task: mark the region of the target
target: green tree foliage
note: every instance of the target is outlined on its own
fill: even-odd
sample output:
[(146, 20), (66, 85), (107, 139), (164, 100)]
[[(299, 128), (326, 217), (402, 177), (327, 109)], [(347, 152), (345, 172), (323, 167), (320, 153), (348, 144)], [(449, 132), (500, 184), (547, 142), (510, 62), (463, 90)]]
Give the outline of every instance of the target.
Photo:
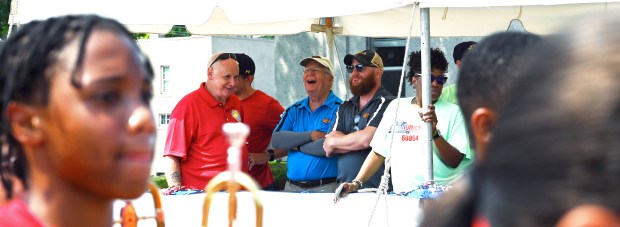
[(8, 21), (9, 16), (10, 12), (10, 0), (0, 0), (0, 37), (5, 38), (6, 38), (8, 31), (9, 26)]
[(275, 38), (275, 36), (273, 35), (268, 35), (266, 36), (259, 36), (258, 38), (266, 39), (270, 40), (274, 40)]
[(165, 37), (187, 37), (191, 36), (191, 35), (184, 25), (175, 25), (168, 34), (165, 35)]
[(147, 39), (149, 38), (149, 34), (145, 33), (133, 33), (133, 36), (134, 40), (143, 39)]
[(161, 175), (163, 176), (151, 176), (150, 178), (151, 182), (153, 182), (157, 187), (161, 189), (166, 188), (168, 188), (167, 180), (166, 180), (165, 176)]

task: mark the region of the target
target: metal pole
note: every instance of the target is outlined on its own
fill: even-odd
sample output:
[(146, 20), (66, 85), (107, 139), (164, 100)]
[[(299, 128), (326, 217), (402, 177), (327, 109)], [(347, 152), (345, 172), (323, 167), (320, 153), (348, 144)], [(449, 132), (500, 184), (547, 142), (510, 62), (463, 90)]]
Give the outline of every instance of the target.
[(14, 18), (17, 12), (17, 0), (10, 0), (9, 5), (10, 3), (10, 8), (8, 22), (9, 27), (8, 29), (7, 38), (11, 35), (13, 26), (14, 26)]
[[(429, 8), (421, 8), (420, 11), (421, 35), (421, 62), (422, 78), (421, 76), (422, 84), (422, 109), (426, 111), (431, 103), (431, 86), (430, 75), (431, 71), (430, 54), (430, 12)], [(423, 141), (424, 154), (428, 164), (425, 175), (425, 180), (430, 181), (434, 180), (433, 169), (432, 136), (432, 124), (429, 122), (424, 125), (427, 140)]]

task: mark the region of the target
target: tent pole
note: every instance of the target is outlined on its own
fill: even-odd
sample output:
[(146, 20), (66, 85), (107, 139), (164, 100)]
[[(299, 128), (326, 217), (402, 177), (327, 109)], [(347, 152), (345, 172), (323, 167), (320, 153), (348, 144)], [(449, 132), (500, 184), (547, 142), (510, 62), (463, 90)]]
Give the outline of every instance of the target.
[[(324, 18), (325, 24), (325, 30), (326, 40), (327, 46), (326, 55), (332, 62), (334, 69), (334, 80), (336, 76), (336, 65), (340, 70), (340, 77), (344, 84), (346, 84), (345, 76), (341, 66), (336, 45), (336, 42), (334, 34), (334, 19), (335, 18), (331, 17)], [(345, 86), (345, 90), (344, 94), (345, 100), (349, 100), (349, 96)]]
[(16, 14), (17, 10), (17, 0), (10, 0), (9, 5), (10, 3), (10, 6), (8, 22), (9, 27), (8, 28), (7, 38), (11, 35), (13, 26), (14, 26), (14, 18)]
[[(422, 78), (421, 76), (422, 84), (422, 108), (425, 112), (431, 103), (431, 86), (430, 75), (431, 71), (430, 54), (430, 12), (429, 8), (420, 8), (421, 37), (421, 62)], [(433, 169), (432, 136), (432, 126), (430, 122), (426, 122), (424, 126), (427, 140), (423, 141), (425, 150), (424, 154), (428, 164), (425, 174), (425, 180), (430, 181), (434, 180)]]
[(333, 29), (332, 31), (333, 25), (333, 18), (331, 17), (326, 17), (328, 18), (324, 18), (325, 22), (325, 30), (327, 46), (326, 54), (328, 58), (333, 61), (338, 59), (334, 59), (333, 51), (334, 46), (333, 42), (334, 40)]

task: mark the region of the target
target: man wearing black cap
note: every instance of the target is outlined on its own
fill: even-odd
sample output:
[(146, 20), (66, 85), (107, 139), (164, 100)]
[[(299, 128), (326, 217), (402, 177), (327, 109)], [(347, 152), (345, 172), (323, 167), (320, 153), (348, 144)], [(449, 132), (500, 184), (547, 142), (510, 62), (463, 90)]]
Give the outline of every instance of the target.
[[(462, 64), (462, 59), (465, 54), (470, 50), (474, 48), (479, 43), (472, 41), (468, 41), (466, 42), (462, 42), (458, 44), (454, 47), (453, 54), (453, 60), (459, 70)], [(452, 84), (443, 88), (442, 93), (439, 99), (443, 101), (455, 104), (458, 104), (457, 95), (457, 88), (456, 84)]]
[(274, 151), (271, 149), (267, 149), (272, 136), (272, 133), (280, 119), (280, 115), (285, 111), (279, 102), (272, 97), (259, 90), (253, 88), (252, 83), (254, 79), (255, 71), (255, 64), (251, 57), (245, 54), (235, 54), (239, 65), (239, 80), (235, 94), (240, 98), (242, 107), (245, 114), (244, 123), (248, 124), (250, 128), (250, 134), (247, 140), (249, 169), (249, 173), (261, 186), (265, 190), (273, 190), (274, 179), (267, 161), (274, 161)]
[[(349, 74), (349, 84), (353, 97), (341, 105), (338, 111), (334, 130), (326, 136), (323, 146), (328, 157), (334, 155), (339, 154), (338, 163), (338, 178), (339, 182), (350, 182), (354, 180), (371, 149), (369, 144), (383, 116), (383, 114), (388, 105), (395, 97), (383, 88), (381, 84), (381, 80), (383, 72), (383, 63), (381, 57), (373, 51), (369, 50), (364, 50), (353, 55), (351, 54), (346, 55), (344, 59)], [(380, 178), (383, 173), (382, 166), (379, 170), (364, 184), (362, 188), (377, 188), (380, 182)]]

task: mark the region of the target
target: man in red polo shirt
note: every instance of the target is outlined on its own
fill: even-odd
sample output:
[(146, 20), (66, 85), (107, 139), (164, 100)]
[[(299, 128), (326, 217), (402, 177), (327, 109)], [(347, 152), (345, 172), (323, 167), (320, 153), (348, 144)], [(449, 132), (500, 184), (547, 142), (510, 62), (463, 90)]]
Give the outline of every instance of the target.
[(273, 184), (274, 180), (268, 161), (274, 161), (274, 151), (271, 149), (267, 149), (271, 140), (273, 131), (280, 120), (280, 116), (285, 110), (278, 101), (263, 92), (252, 87), (255, 71), (255, 64), (251, 57), (245, 54), (235, 54), (239, 63), (240, 79), (237, 90), (235, 93), (241, 100), (245, 112), (244, 121), (250, 128), (250, 134), (247, 140), (247, 144), (249, 155), (249, 173), (260, 185), (264, 190), (274, 190)]
[[(186, 186), (191, 188), (204, 189), (210, 180), (219, 173), (228, 169), (227, 158), (228, 140), (222, 129), (223, 124), (229, 122), (242, 122), (243, 112), (241, 106), (241, 102), (237, 96), (233, 95), (239, 80), (239, 69), (235, 54), (230, 53), (218, 53), (210, 58), (208, 72), (208, 78), (206, 83), (202, 83), (198, 89), (183, 97), (172, 111), (163, 155), (169, 164), (166, 170), (166, 176), (169, 187), (178, 186)], [(241, 163), (247, 163), (247, 149), (244, 145), (242, 152), (242, 158)], [(244, 172), (248, 171), (248, 165), (241, 165)]]

